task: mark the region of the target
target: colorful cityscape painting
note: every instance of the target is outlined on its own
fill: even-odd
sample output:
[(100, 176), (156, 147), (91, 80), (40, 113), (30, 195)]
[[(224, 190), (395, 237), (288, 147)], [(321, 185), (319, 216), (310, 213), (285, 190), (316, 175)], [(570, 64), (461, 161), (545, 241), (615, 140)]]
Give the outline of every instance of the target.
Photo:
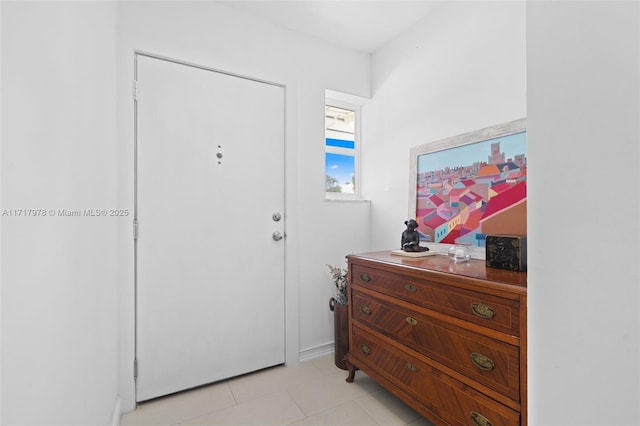
[(417, 156), (416, 197), (415, 214), (422, 240), (429, 242), (455, 244), (463, 244), (484, 248), (486, 233), (493, 234), (502, 227), (508, 228), (508, 224), (515, 224), (516, 229), (526, 229), (526, 182), (527, 178), (526, 131), (515, 133)]

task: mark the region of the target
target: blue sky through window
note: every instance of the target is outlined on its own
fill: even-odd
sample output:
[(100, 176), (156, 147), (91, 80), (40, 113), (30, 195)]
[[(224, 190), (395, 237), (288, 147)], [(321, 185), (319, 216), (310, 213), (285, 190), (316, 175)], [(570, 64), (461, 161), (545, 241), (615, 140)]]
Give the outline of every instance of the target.
[(338, 185), (343, 185), (348, 182), (350, 183), (355, 172), (355, 164), (354, 157), (352, 156), (330, 153), (326, 153), (326, 158), (325, 162), (326, 166), (326, 174), (338, 180)]
[[(346, 105), (338, 106), (328, 103), (325, 107), (325, 173), (329, 179), (327, 181), (327, 197), (331, 198), (337, 192), (344, 194), (357, 194), (357, 186), (355, 182), (357, 161), (356, 132), (357, 124), (356, 109)], [(339, 191), (336, 185), (340, 185)]]

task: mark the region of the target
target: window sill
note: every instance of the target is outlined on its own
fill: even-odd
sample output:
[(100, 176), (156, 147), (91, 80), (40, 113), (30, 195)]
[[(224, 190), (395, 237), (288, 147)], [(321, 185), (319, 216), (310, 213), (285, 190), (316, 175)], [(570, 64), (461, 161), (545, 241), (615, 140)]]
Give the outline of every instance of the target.
[(370, 203), (370, 200), (362, 198), (362, 197), (356, 195), (346, 194), (342, 194), (338, 195), (326, 195), (325, 197), (325, 201), (330, 202), (361, 202)]

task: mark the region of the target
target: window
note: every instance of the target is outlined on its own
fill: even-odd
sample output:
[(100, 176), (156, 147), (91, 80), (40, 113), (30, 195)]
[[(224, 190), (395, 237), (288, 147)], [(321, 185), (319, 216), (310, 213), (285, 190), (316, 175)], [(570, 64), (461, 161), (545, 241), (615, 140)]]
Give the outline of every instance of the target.
[(358, 196), (360, 192), (359, 183), (359, 137), (360, 107), (335, 100), (327, 99), (325, 107), (325, 152), (326, 198), (333, 199), (353, 198)]

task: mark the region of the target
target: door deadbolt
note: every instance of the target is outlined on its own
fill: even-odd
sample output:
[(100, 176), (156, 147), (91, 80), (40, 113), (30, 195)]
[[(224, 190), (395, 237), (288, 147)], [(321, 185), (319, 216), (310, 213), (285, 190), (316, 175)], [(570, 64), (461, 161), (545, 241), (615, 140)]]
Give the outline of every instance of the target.
[(281, 218), (282, 218), (280, 213), (276, 212), (277, 213), (273, 213), (272, 217), (273, 221), (277, 222), (281, 220)]

